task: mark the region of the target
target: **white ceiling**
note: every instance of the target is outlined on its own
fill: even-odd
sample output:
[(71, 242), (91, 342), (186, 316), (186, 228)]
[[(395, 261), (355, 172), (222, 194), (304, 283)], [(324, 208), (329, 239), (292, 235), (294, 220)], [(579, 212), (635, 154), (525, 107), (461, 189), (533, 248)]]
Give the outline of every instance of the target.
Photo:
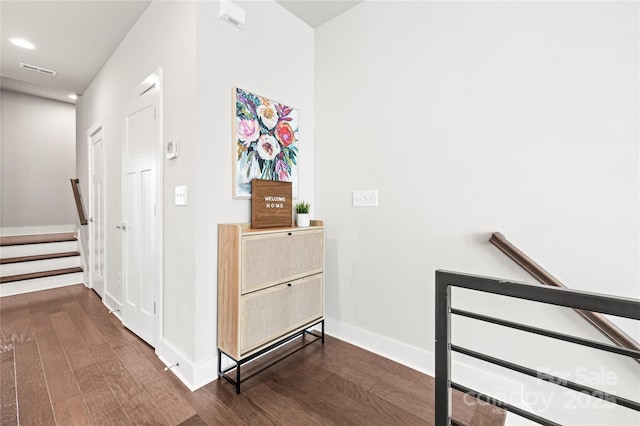
[[(82, 94), (147, 7), (151, 1), (124, 0), (38, 1), (22, 0), (0, 0), (0, 25), (2, 37), (0, 51), (0, 88), (73, 103), (67, 96), (71, 93)], [(362, 1), (342, 0), (275, 0), (283, 7), (314, 28), (334, 18)], [(57, 76), (50, 76), (19, 68), (20, 62), (57, 72)], [(13, 45), (9, 39), (15, 37), (25, 38), (37, 47), (32, 50), (27, 50)], [(243, 1), (236, 1), (241, 6)]]
[[(0, 5), (1, 50), (0, 71), (2, 88), (39, 95), (72, 103), (66, 96), (70, 93), (82, 94), (151, 1), (13, 1), (1, 0)], [(19, 68), (20, 62), (55, 71), (59, 74), (54, 77)], [(27, 39), (37, 47), (32, 50), (28, 50), (15, 46), (8, 40), (13, 37), (21, 37)]]
[(352, 8), (364, 0), (277, 0), (275, 1), (312, 27), (316, 28)]

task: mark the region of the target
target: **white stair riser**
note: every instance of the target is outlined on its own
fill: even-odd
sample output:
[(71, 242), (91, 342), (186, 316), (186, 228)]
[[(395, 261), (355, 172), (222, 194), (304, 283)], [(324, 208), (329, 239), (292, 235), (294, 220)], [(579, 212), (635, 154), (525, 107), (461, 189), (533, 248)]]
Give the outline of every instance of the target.
[(50, 243), (32, 244), (5, 246), (0, 247), (0, 258), (4, 259), (18, 257), (46, 254), (68, 252), (77, 251), (78, 246), (77, 241), (70, 241), (68, 242), (60, 242)]
[(30, 273), (77, 267), (81, 266), (81, 261), (80, 256), (74, 256), (70, 257), (60, 258), (32, 261), (6, 264), (0, 265), (0, 276), (4, 277)]
[(14, 282), (0, 284), (0, 297), (8, 296), (37, 291), (83, 283), (83, 273), (79, 272), (75, 273), (62, 275)]

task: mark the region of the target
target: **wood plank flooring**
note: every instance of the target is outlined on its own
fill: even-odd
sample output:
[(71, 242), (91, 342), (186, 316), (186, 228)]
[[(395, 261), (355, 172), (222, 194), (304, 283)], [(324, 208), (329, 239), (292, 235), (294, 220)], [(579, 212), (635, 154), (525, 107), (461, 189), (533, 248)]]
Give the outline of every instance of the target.
[[(433, 378), (334, 338), (327, 336), (325, 346), (318, 343), (308, 346), (246, 382), (240, 395), (225, 381), (217, 380), (192, 393), (173, 374), (163, 371), (164, 367), (151, 348), (123, 327), (116, 317), (109, 314), (97, 295), (81, 285), (0, 298), (0, 425), (234, 425), (433, 425)], [(487, 406), (464, 404), (460, 394), (454, 392), (454, 420), (457, 425), (503, 425), (505, 413)], [(294, 341), (272, 355), (279, 356), (297, 349), (302, 342)], [(262, 366), (250, 364), (244, 368), (248, 374)]]

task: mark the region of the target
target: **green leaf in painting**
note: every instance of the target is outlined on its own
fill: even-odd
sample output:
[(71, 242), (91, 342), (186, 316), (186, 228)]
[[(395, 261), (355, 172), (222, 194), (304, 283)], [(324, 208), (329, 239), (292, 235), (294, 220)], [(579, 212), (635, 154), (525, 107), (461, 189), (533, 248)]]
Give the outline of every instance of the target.
[(247, 151), (247, 147), (243, 144), (239, 142), (237, 144), (237, 161), (241, 161), (240, 160), (242, 157)]
[(291, 161), (292, 164), (291, 165), (292, 167), (297, 164), (297, 154), (296, 150), (291, 149), (290, 151), (289, 149), (289, 157)]
[(236, 114), (239, 118), (243, 118), (252, 119), (254, 118), (252, 113), (251, 112), (244, 103), (238, 102), (236, 104)]
[(272, 160), (265, 160), (264, 164), (261, 177), (262, 179), (271, 180), (271, 178)]

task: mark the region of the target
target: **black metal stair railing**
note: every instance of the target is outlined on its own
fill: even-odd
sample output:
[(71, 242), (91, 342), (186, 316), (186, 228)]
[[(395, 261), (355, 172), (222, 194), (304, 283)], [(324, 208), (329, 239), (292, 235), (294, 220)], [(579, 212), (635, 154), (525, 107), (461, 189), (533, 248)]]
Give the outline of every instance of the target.
[(576, 309), (601, 313), (640, 321), (640, 300), (622, 298), (560, 288), (548, 288), (485, 277), (438, 270), (436, 274), (436, 334), (435, 421), (436, 426), (450, 425), (450, 388), (455, 389), (481, 400), (543, 425), (558, 425), (553, 421), (482, 393), (461, 384), (451, 381), (451, 352), (457, 352), (507, 369), (598, 398), (614, 404), (640, 412), (640, 403), (536, 370), (453, 344), (451, 340), (451, 316), (456, 315), (505, 327), (539, 335), (635, 359), (640, 359), (640, 351), (601, 343), (586, 339), (459, 309), (452, 307), (452, 288), (459, 288)]

